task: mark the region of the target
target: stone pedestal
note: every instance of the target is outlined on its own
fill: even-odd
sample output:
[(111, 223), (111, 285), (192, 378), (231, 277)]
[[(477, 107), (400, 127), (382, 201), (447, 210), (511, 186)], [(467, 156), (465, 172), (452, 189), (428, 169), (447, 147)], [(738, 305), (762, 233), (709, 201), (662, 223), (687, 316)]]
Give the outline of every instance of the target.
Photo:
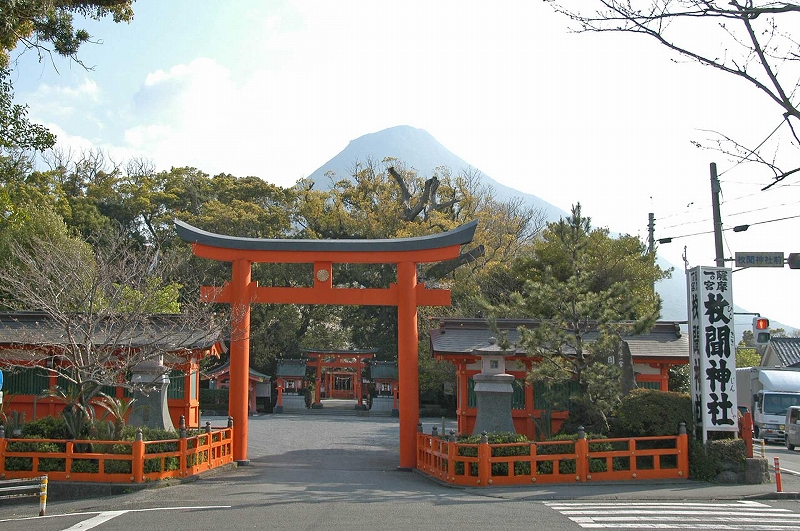
[(509, 374), (490, 374), (480, 373), (473, 377), (475, 384), (474, 389), (477, 405), (477, 415), (473, 434), (499, 432), (515, 433), (511, 410), (514, 376)]
[(132, 369), (132, 382), (136, 387), (134, 394), (135, 403), (128, 422), (129, 425), (170, 430), (175, 430), (169, 412), (167, 391), (170, 381), (166, 373), (167, 369), (163, 364), (154, 360), (140, 363)]
[(763, 484), (770, 483), (771, 479), (769, 469), (769, 464), (767, 460), (763, 458), (746, 458), (743, 476), (743, 483), (748, 484)]

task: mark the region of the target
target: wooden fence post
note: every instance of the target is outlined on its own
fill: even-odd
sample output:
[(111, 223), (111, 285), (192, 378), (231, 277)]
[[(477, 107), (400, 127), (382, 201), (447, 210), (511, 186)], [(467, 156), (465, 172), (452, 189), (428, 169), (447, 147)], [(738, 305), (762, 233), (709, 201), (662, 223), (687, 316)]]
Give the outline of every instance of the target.
[(69, 476), (72, 472), (72, 467), (74, 451), (74, 443), (71, 441), (67, 441), (65, 445), (65, 451), (66, 455), (65, 462), (65, 471), (67, 474), (67, 479)]
[(689, 461), (688, 438), (686, 426), (685, 422), (681, 422), (679, 426), (679, 433), (677, 441), (678, 453), (678, 460), (679, 476), (688, 479), (689, 477)]
[(491, 475), (491, 465), (490, 461), (491, 453), (491, 449), (488, 442), (487, 432), (483, 430), (478, 448), (478, 484), (483, 487), (485, 487), (491, 484), (490, 473)]
[(187, 433), (185, 419), (185, 415), (180, 415), (180, 430), (179, 449), (179, 477), (185, 477), (188, 475), (187, 470)]
[(457, 454), (456, 438), (454, 430), (450, 430), (450, 434), (448, 438), (448, 480), (455, 483), (455, 462)]
[(142, 483), (144, 480), (144, 464), (145, 448), (141, 428), (139, 428), (136, 433), (135, 440), (132, 446), (132, 479), (134, 483)]
[(587, 480), (589, 469), (589, 460), (588, 443), (585, 436), (585, 429), (583, 426), (579, 426), (578, 431), (578, 437), (575, 443), (576, 467), (576, 481), (583, 482)]

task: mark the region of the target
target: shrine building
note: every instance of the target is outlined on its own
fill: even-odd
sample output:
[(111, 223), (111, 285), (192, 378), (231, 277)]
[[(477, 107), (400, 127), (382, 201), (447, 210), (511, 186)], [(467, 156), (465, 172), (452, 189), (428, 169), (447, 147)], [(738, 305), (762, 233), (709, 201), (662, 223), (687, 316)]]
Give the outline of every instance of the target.
[[(567, 416), (567, 411), (553, 411), (547, 399), (544, 382), (526, 383), (526, 377), (532, 366), (541, 360), (528, 354), (520, 344), (519, 327), (534, 328), (540, 321), (520, 319), (496, 319), (496, 331), (492, 330), (486, 319), (443, 318), (438, 320), (439, 326), (430, 331), (431, 351), (435, 359), (455, 364), (457, 375), (456, 391), (458, 434), (472, 434), (477, 414), (473, 377), (481, 371), (479, 352), (491, 344), (498, 331), (506, 336), (513, 352), (506, 360), (506, 373), (513, 375), (512, 418), (516, 432), (534, 440), (536, 436), (536, 421), (540, 422), (545, 411), (551, 412), (551, 432), (556, 433)], [(669, 371), (672, 367), (689, 364), (689, 347), (687, 335), (682, 334), (678, 322), (658, 322), (649, 333), (623, 337), (622, 352), (610, 363), (620, 363), (627, 350), (631, 357), (636, 386), (668, 391)], [(556, 396), (562, 404), (578, 389), (576, 383), (557, 389), (548, 389), (550, 396)], [(596, 334), (588, 333), (585, 337), (589, 342)]]

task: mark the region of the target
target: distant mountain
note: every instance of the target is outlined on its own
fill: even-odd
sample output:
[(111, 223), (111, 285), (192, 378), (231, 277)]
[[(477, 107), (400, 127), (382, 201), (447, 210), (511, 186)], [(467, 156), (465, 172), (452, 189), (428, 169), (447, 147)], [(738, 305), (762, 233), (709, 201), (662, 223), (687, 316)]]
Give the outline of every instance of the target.
[[(334, 172), (338, 179), (348, 178), (357, 162), (363, 163), (368, 159), (380, 163), (385, 157), (394, 157), (417, 171), (421, 177), (429, 177), (437, 166), (445, 166), (451, 169), (453, 173), (475, 167), (447, 149), (426, 131), (408, 126), (397, 126), (374, 133), (368, 134), (351, 141), (346, 148), (315, 171), (308, 177), (315, 182), (315, 188), (326, 189), (330, 188), (330, 181), (325, 174), (330, 171)], [(568, 215), (565, 211), (536, 196), (518, 191), (502, 184), (482, 173), (482, 182), (494, 188), (497, 197), (504, 200), (515, 198), (522, 198), (526, 204), (544, 210), (549, 221), (555, 221)]]
[[(346, 148), (315, 171), (309, 177), (318, 189), (329, 189), (331, 182), (325, 173), (332, 171), (340, 179), (349, 177), (356, 163), (363, 163), (369, 159), (380, 163), (385, 157), (394, 157), (413, 168), (422, 176), (426, 177), (431, 175), (437, 166), (447, 166), (454, 172), (473, 167), (468, 162), (449, 151), (426, 131), (408, 126), (397, 126), (374, 133), (368, 134), (351, 141)], [(658, 283), (656, 288), (663, 300), (662, 319), (667, 320), (686, 321), (686, 285), (682, 268), (676, 267), (672, 278)], [(483, 184), (492, 186), (500, 199), (522, 198), (528, 205), (543, 209), (549, 221), (555, 221), (568, 215), (565, 211), (531, 194), (527, 194), (504, 185), (482, 173)], [(659, 264), (663, 268), (675, 267), (666, 261), (659, 259)]]

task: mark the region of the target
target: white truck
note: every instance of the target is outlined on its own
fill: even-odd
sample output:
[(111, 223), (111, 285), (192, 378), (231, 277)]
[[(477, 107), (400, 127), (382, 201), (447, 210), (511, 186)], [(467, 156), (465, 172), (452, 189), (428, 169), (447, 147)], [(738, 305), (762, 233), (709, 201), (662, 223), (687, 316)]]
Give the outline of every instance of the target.
[(800, 368), (776, 367), (758, 367), (736, 368), (738, 403), (739, 408), (746, 407), (751, 411), (754, 428), (754, 436), (767, 441), (771, 440), (785, 442), (785, 420), (787, 411), (790, 406), (800, 405)]

